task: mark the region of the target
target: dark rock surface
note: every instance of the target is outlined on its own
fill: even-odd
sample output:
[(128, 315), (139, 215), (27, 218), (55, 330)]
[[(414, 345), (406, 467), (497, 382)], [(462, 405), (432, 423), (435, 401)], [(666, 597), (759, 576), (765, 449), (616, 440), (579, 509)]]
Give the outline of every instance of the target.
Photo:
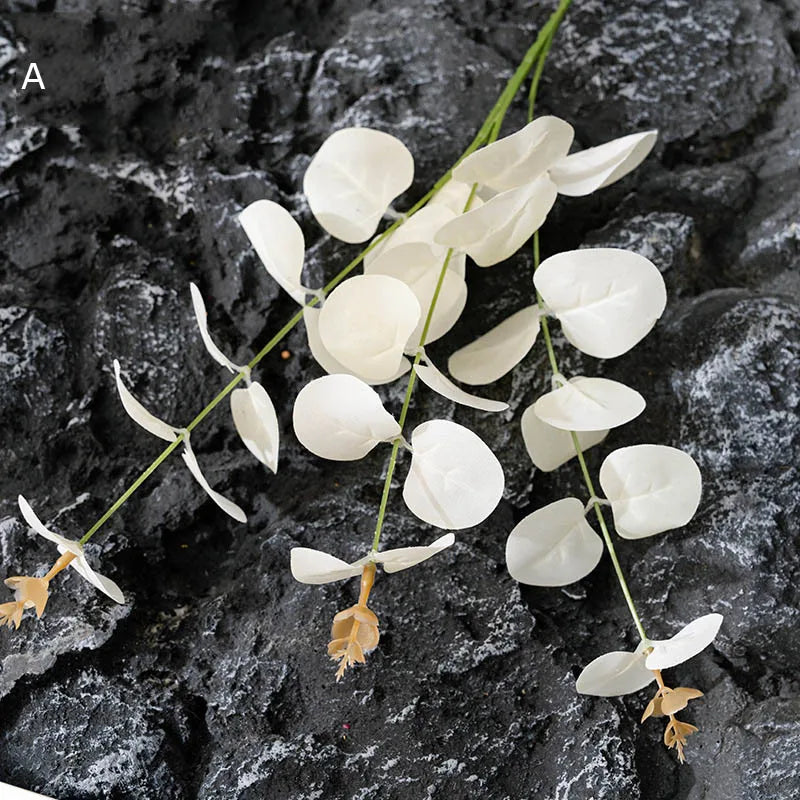
[[(684, 447), (699, 461), (706, 485), (699, 514), (685, 529), (618, 547), (648, 629), (658, 637), (713, 609), (726, 615), (717, 643), (667, 677), (706, 692), (688, 717), (700, 727), (683, 768), (661, 744), (662, 724), (638, 722), (647, 693), (610, 701), (576, 696), (573, 685), (579, 669), (600, 653), (636, 643), (608, 558), (589, 578), (565, 590), (521, 589), (503, 569), (504, 537), (522, 514), (569, 493), (585, 496), (575, 467), (535, 476), (519, 437), (519, 414), (547, 385), (543, 347), (490, 391), (512, 403), (509, 414), (489, 417), (418, 391), (410, 422), (450, 415), (473, 428), (497, 451), (507, 473), (507, 496), (489, 520), (427, 566), (378, 580), (372, 599), (384, 629), (379, 650), (337, 686), (324, 651), (332, 614), (355, 601), (356, 585), (300, 586), (288, 574), (288, 548), (299, 543), (356, 559), (371, 537), (387, 454), (380, 450), (354, 465), (322, 462), (300, 449), (291, 432), (291, 404), (302, 382), (319, 375), (299, 328), (257, 370), (279, 410), (283, 439), (279, 474), (266, 474), (240, 445), (224, 409), (215, 413), (194, 436), (208, 479), (249, 511), (249, 524), (238, 526), (216, 509), (173, 458), (90, 544), (90, 553), (127, 593), (128, 605), (114, 606), (74, 574), (59, 579), (44, 618), (0, 634), (0, 779), (60, 798), (298, 798), (547, 798), (552, 800), (794, 798), (800, 796), (799, 378), (800, 360), (800, 94), (795, 53), (800, 45), (798, 0), (576, 1), (556, 39), (540, 92), (539, 110), (567, 118), (585, 147), (646, 126), (660, 128), (658, 148), (636, 174), (588, 199), (562, 199), (541, 234), (545, 253), (586, 244), (630, 247), (650, 257), (665, 274), (671, 302), (653, 333), (628, 355), (604, 364), (582, 357), (556, 338), (564, 369), (626, 380), (646, 395), (648, 410), (589, 454), (592, 471), (614, 447), (649, 441)], [(264, 196), (294, 211), (307, 236), (309, 284), (333, 275), (356, 251), (321, 236), (299, 191), (307, 159), (332, 130), (351, 123), (379, 127), (404, 139), (418, 160), (412, 202), (462, 151), (549, 11), (550, 4), (341, 0), (325, 3), (142, 0), (109, 6), (96, 0), (6, 0), (0, 22), (0, 539), (4, 575), (47, 569), (55, 553), (18, 520), (15, 496), (25, 494), (45, 520), (77, 538), (160, 450), (125, 417), (114, 392), (110, 360), (117, 356), (145, 405), (169, 420), (185, 423), (227, 380), (202, 349), (191, 318), (187, 282), (200, 283), (222, 348), (242, 359), (262, 346), (295, 310), (292, 301), (269, 282), (234, 218), (243, 205)], [(469, 272), (470, 300), (463, 321), (433, 352), (443, 356), (531, 298), (530, 257), (524, 252), (505, 265)], [(425, 542), (435, 535), (407, 513), (395, 491), (383, 538), (389, 546)], [(28, 61), (37, 61), (48, 89), (19, 92)], [(522, 102), (509, 114), (508, 131), (524, 121)], [(384, 393), (396, 410), (403, 386)]]

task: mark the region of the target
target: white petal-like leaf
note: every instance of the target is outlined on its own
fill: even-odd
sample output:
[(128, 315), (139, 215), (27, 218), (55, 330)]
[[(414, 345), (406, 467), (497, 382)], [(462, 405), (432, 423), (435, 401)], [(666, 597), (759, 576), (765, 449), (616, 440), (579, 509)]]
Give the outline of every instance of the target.
[(366, 380), (377, 382), (386, 380), (397, 374), (401, 367), (405, 346), (420, 320), (421, 308), (416, 296), (402, 281), (387, 275), (361, 275), (350, 278), (335, 288), (324, 304), (319, 319), (319, 332), (322, 343), (330, 354), (345, 367)]
[(152, 434), (166, 441), (171, 442), (177, 438), (179, 431), (153, 415), (132, 395), (122, 381), (119, 362), (115, 359), (113, 363), (117, 389), (124, 408), (130, 417), (139, 425)]
[(471, 527), (480, 523), (492, 512), (501, 499), (504, 487), (504, 477), (501, 465), (487, 445), (473, 432), (462, 426), (448, 420), (432, 420), (417, 427), (412, 434), (411, 444), (413, 452), (411, 466), (404, 486), (403, 497), (409, 509), (422, 520), (438, 527), (450, 530)]
[(609, 185), (624, 177), (641, 163), (653, 148), (657, 137), (657, 131), (653, 130), (629, 135), (565, 157), (550, 169), (550, 176), (557, 185), (559, 193), (568, 196), (582, 196)]
[(690, 455), (676, 448), (661, 445), (644, 444), (617, 449), (604, 460), (599, 475), (604, 494), (611, 504), (616, 529), (620, 536), (629, 539), (638, 539), (683, 526), (691, 520), (699, 505), (702, 487), (702, 480), (699, 468)]
[(53, 798), (30, 791), (21, 789), (5, 783), (0, 782), (0, 796), (5, 800), (54, 800)]
[[(451, 178), (434, 196), (429, 202), (428, 207), (435, 206), (443, 206), (451, 210), (454, 214), (459, 215), (463, 213), (472, 192), (472, 186), (453, 179)], [(474, 193), (470, 202), (470, 210), (473, 210), (481, 206), (484, 202)]]
[(603, 552), (603, 542), (587, 523), (584, 514), (584, 505), (580, 500), (570, 497), (554, 502), (528, 515), (516, 525), (507, 539), (506, 548), (506, 561), (509, 572), (514, 579), (527, 585), (544, 586), (564, 586), (578, 581), (590, 573), (598, 564)]
[(428, 559), (434, 555), (451, 546), (455, 541), (454, 534), (448, 533), (427, 546), (419, 546), (393, 549), (380, 552), (375, 556), (375, 561), (382, 564), (384, 571), (388, 573), (398, 572), (416, 565)]
[(367, 128), (346, 128), (333, 133), (323, 144), (311, 161), (304, 176), (303, 189), (312, 212), (321, 226), (335, 238), (351, 243), (363, 242), (373, 235), (382, 217), (393, 200), (411, 186), (414, 173), (413, 157), (403, 143), (389, 134)]
[(540, 397), (534, 405), (534, 413), (543, 421), (554, 427), (569, 431), (597, 431), (622, 425), (637, 417), (645, 408), (645, 400), (639, 393), (619, 382), (602, 378), (574, 377), (566, 384)]
[(528, 123), (525, 127), (472, 153), (453, 169), (453, 179), (468, 184), (477, 183), (500, 192), (518, 187), (533, 181), (566, 156), (574, 138), (574, 131), (571, 125), (557, 117), (545, 116)]
[(443, 226), (435, 236), (435, 242), (467, 253), (479, 266), (486, 267), (496, 264), (510, 257), (524, 244), (543, 223), (557, 196), (556, 186), (546, 174), (531, 183), (497, 194), (480, 207), (469, 211)]
[(294, 300), (302, 305), (305, 301), (306, 291), (300, 284), (305, 252), (304, 238), (300, 227), (289, 212), (278, 204), (267, 200), (259, 200), (246, 207), (239, 216), (240, 223), (269, 274)]
[(201, 294), (198, 288), (194, 283), (190, 283), (190, 289), (193, 306), (201, 338), (208, 352), (215, 361), (232, 372), (235, 373), (240, 371), (240, 367), (226, 357), (213, 341), (208, 331), (207, 320), (207, 311)]
[(295, 433), (301, 444), (314, 454), (323, 458), (340, 461), (356, 460), (364, 456), (380, 442), (389, 441), (400, 435), (400, 427), (395, 419), (385, 410), (378, 394), (364, 382), (352, 376), (341, 374), (325, 376), (312, 381), (300, 391), (294, 404), (293, 419)]
[[(530, 405), (524, 412), (521, 420), (522, 436), (529, 455), (536, 468), (544, 472), (553, 471), (577, 455), (570, 432), (555, 428), (541, 420), (534, 411), (534, 406)], [(609, 431), (605, 429), (597, 431), (584, 431), (577, 433), (578, 441), (583, 452), (604, 440)]]
[(262, 385), (253, 381), (248, 387), (234, 390), (230, 398), (231, 411), (235, 427), (244, 444), (259, 461), (269, 467), (273, 472), (277, 472), (279, 448), (279, 427), (276, 412), (270, 397)]
[(593, 660), (581, 673), (576, 682), (577, 693), (602, 697), (620, 696), (637, 692), (655, 680), (655, 674), (645, 666), (645, 643), (641, 643), (635, 652), (616, 651), (607, 653)]
[(649, 332), (663, 312), (667, 299), (664, 281), (658, 269), (646, 258), (630, 251), (611, 248), (594, 248), (563, 252), (546, 259), (535, 272), (534, 283), (547, 306), (559, 320), (566, 338), (582, 352), (601, 358), (612, 358), (627, 352)]
[(488, 412), (498, 412), (509, 409), (508, 403), (482, 398), (466, 392), (452, 382), (428, 360), (427, 365), (419, 364), (416, 368), (416, 373), (420, 380), (431, 389), (450, 400), (456, 403)]
[(650, 641), (653, 649), (646, 659), (646, 667), (652, 670), (657, 669), (662, 670), (676, 666), (688, 660), (698, 654), (708, 646), (714, 639), (719, 630), (724, 617), (716, 612), (696, 619), (668, 640), (656, 641)]
[(361, 574), (363, 565), (359, 562), (351, 564), (324, 552), (304, 547), (297, 547), (291, 549), (291, 569), (293, 577), (300, 582), (310, 584), (322, 584), (341, 580)]
[(538, 307), (533, 305), (516, 312), (481, 337), (452, 354), (448, 361), (448, 370), (457, 380), (470, 385), (483, 385), (496, 381), (516, 366), (527, 354), (533, 346), (540, 330), (539, 313)]
[(222, 495), (211, 487), (202, 472), (192, 448), (188, 436), (184, 441), (184, 451), (180, 454), (194, 478), (214, 502), (220, 508), (233, 518), (242, 523), (246, 523), (247, 519), (245, 513), (239, 506)]

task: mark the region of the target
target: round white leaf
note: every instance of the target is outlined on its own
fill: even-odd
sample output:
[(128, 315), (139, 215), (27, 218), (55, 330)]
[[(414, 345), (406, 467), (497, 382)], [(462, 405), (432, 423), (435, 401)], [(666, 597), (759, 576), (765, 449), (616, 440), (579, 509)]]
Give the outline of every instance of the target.
[(419, 546), (393, 549), (380, 552), (373, 557), (375, 561), (382, 564), (384, 571), (388, 573), (398, 572), (416, 565), (426, 560), (452, 545), (455, 541), (454, 534), (448, 533), (427, 546)]
[(650, 642), (654, 650), (646, 658), (646, 668), (653, 670), (657, 669), (662, 670), (676, 666), (688, 660), (701, 652), (713, 641), (723, 621), (722, 614), (712, 613), (699, 618), (690, 623), (668, 640)]
[(574, 133), (572, 126), (557, 117), (545, 116), (528, 123), (525, 127), (472, 153), (453, 169), (453, 179), (468, 184), (477, 183), (499, 192), (518, 187), (534, 180), (556, 163), (564, 159), (573, 141)]
[(518, 523), (509, 535), (506, 545), (506, 560), (509, 573), (516, 580), (527, 585), (544, 586), (564, 586), (578, 581), (590, 573), (598, 564), (603, 552), (603, 542), (587, 523), (584, 514), (584, 505), (577, 498), (566, 498), (550, 504), (530, 514)]
[(507, 403), (479, 397), (466, 392), (454, 384), (429, 361), (427, 365), (419, 364), (416, 368), (416, 373), (420, 380), (431, 389), (450, 400), (456, 403), (488, 412), (498, 412), (507, 410), (509, 407)]
[(593, 660), (581, 673), (576, 682), (576, 692), (583, 694), (602, 697), (619, 696), (634, 693), (649, 685), (655, 678), (654, 673), (645, 666), (644, 643), (641, 643), (635, 652), (616, 651), (607, 653)]
[(212, 339), (208, 331), (206, 307), (201, 294), (198, 288), (194, 283), (190, 283), (190, 290), (193, 307), (202, 341), (211, 357), (222, 366), (234, 373), (241, 371), (241, 368), (225, 356)]
[(486, 267), (496, 264), (510, 257), (524, 244), (543, 223), (557, 196), (556, 187), (546, 174), (531, 183), (497, 194), (481, 206), (465, 213), (443, 226), (435, 236), (435, 242), (467, 253), (479, 266)]
[(0, 796), (5, 800), (55, 800), (51, 797), (18, 788), (0, 781)]
[(305, 250), (304, 238), (300, 227), (289, 212), (278, 204), (268, 200), (259, 200), (246, 207), (239, 216), (239, 221), (267, 271), (272, 277), (294, 300), (302, 305), (305, 301), (306, 290), (301, 286), (301, 279)]
[(603, 462), (599, 475), (604, 494), (611, 504), (616, 530), (623, 538), (638, 539), (686, 525), (694, 515), (700, 502), (702, 483), (700, 470), (690, 455), (676, 448), (660, 445), (644, 444), (619, 449), (611, 453)]
[(563, 252), (546, 259), (534, 273), (534, 283), (547, 306), (559, 320), (566, 338), (582, 352), (600, 358), (612, 358), (627, 352), (649, 332), (663, 312), (667, 298), (664, 281), (658, 269), (646, 258), (630, 251), (611, 248), (594, 248)]
[(239, 506), (222, 495), (211, 487), (202, 472), (190, 444), (188, 436), (184, 441), (185, 448), (181, 455), (192, 475), (217, 506), (233, 518), (242, 523), (246, 523), (247, 519), (245, 513)]
[(624, 177), (641, 163), (653, 148), (657, 137), (657, 131), (653, 130), (629, 135), (583, 151), (567, 156), (555, 164), (550, 170), (550, 176), (557, 185), (559, 193), (568, 196), (582, 196), (609, 185)]
[(417, 427), (412, 434), (411, 444), (413, 452), (411, 466), (404, 485), (403, 497), (409, 509), (418, 517), (428, 523), (448, 530), (466, 528), (479, 524), (494, 510), (503, 495), (504, 477), (501, 465), (487, 445), (473, 432), (462, 426), (448, 420), (432, 420)]
[(247, 448), (259, 461), (267, 466), (275, 473), (277, 468), (279, 449), (279, 427), (275, 408), (268, 394), (262, 385), (253, 381), (248, 387), (234, 390), (230, 398), (231, 411), (235, 427), (240, 437)]
[(488, 332), (451, 355), (448, 361), (448, 370), (457, 380), (470, 385), (483, 385), (496, 381), (516, 366), (528, 353), (535, 343), (540, 327), (538, 306), (533, 305), (516, 312)]
[(385, 410), (377, 393), (361, 380), (352, 376), (340, 374), (325, 376), (312, 381), (300, 391), (294, 404), (293, 419), (295, 433), (301, 444), (314, 454), (323, 458), (340, 461), (356, 460), (364, 456), (380, 442), (389, 441), (400, 435), (401, 431), (397, 421)]
[(115, 359), (113, 363), (117, 389), (124, 408), (130, 417), (139, 425), (152, 434), (168, 442), (173, 442), (177, 437), (179, 432), (174, 428), (147, 411), (144, 407), (129, 391), (122, 381), (119, 362)]
[[(545, 472), (553, 471), (577, 455), (570, 432), (556, 428), (544, 422), (536, 415), (533, 404), (524, 411), (521, 421), (522, 436), (529, 455), (536, 468)], [(583, 452), (604, 440), (608, 433), (608, 429), (596, 431), (584, 431), (577, 433), (578, 441)]]
[(291, 571), (294, 578), (299, 582), (317, 585), (336, 581), (360, 575), (362, 571), (362, 566), (360, 562), (350, 564), (340, 559), (321, 551), (302, 547), (298, 547), (291, 550)]
[(346, 128), (333, 133), (322, 145), (311, 161), (304, 176), (303, 189), (312, 212), (321, 226), (335, 238), (351, 243), (363, 242), (373, 235), (382, 217), (393, 200), (411, 186), (414, 173), (413, 157), (406, 147), (396, 138), (388, 134), (367, 128)]
[(420, 320), (421, 308), (416, 296), (402, 281), (388, 275), (362, 275), (350, 278), (335, 288), (324, 304), (319, 319), (319, 332), (322, 343), (330, 354), (346, 368), (367, 380), (377, 382), (387, 380), (398, 373), (401, 367), (405, 346)]
[(534, 413), (543, 421), (554, 427), (569, 431), (597, 431), (622, 425), (630, 421), (642, 413), (646, 405), (644, 399), (639, 393), (619, 382), (602, 378), (577, 377), (539, 398), (534, 405)]

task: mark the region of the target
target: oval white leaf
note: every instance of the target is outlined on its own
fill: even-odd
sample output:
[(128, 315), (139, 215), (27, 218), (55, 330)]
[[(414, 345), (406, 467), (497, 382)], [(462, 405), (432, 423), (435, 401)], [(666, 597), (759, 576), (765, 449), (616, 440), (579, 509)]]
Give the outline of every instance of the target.
[(554, 502), (528, 515), (515, 526), (506, 542), (506, 560), (509, 573), (516, 580), (527, 585), (542, 586), (565, 586), (581, 579), (590, 573), (598, 564), (603, 552), (603, 542), (587, 523), (584, 514), (584, 506), (580, 500), (570, 497)]
[(18, 788), (0, 781), (0, 796), (5, 800), (55, 800), (51, 797)]
[(557, 117), (545, 116), (534, 120), (518, 131), (475, 151), (457, 165), (453, 171), (453, 179), (468, 184), (477, 183), (500, 192), (532, 182), (556, 163), (564, 159), (573, 141), (574, 131), (571, 125)]
[(466, 392), (454, 384), (429, 361), (427, 365), (419, 364), (415, 371), (420, 380), (431, 389), (453, 402), (487, 412), (497, 412), (504, 411), (509, 408), (508, 403), (479, 397)]
[(655, 680), (655, 674), (645, 666), (644, 643), (641, 643), (635, 652), (616, 651), (605, 654), (593, 660), (581, 673), (576, 682), (576, 692), (583, 694), (602, 697), (620, 696), (637, 692)]
[(306, 290), (300, 285), (305, 252), (304, 238), (300, 227), (289, 212), (278, 204), (268, 200), (259, 200), (246, 207), (239, 216), (240, 223), (268, 273), (293, 299), (301, 305), (305, 303)]
[(676, 666), (688, 660), (698, 654), (708, 646), (714, 639), (719, 630), (723, 620), (723, 615), (712, 613), (699, 618), (690, 623), (668, 640), (656, 641), (650, 641), (653, 649), (646, 659), (647, 668), (653, 670), (657, 669), (662, 670)]
[(534, 273), (534, 283), (547, 306), (559, 320), (566, 338), (582, 352), (600, 358), (612, 358), (627, 352), (649, 332), (664, 311), (667, 298), (663, 277), (651, 261), (633, 252), (612, 248), (595, 248), (563, 252), (546, 259)]
[(208, 331), (206, 306), (198, 288), (194, 283), (190, 283), (190, 290), (193, 307), (201, 338), (208, 352), (214, 360), (222, 366), (234, 373), (241, 371), (241, 368), (225, 356), (213, 341)]
[(403, 497), (409, 509), (422, 520), (438, 527), (450, 530), (471, 527), (480, 523), (494, 510), (503, 495), (504, 475), (500, 463), (485, 443), (473, 432), (462, 426), (448, 420), (432, 420), (417, 427), (412, 434), (411, 444), (413, 453), (410, 469), (404, 485)]
[(150, 433), (168, 442), (172, 442), (177, 438), (179, 431), (150, 413), (130, 392), (124, 384), (121, 378), (121, 372), (119, 362), (115, 359), (113, 363), (117, 389), (122, 403), (125, 410), (134, 421)]
[(435, 236), (435, 242), (467, 253), (479, 266), (486, 267), (496, 264), (510, 257), (524, 244), (543, 223), (557, 196), (556, 187), (546, 174), (531, 183), (497, 194), (478, 208), (465, 213), (443, 226)]
[(290, 557), (292, 575), (299, 582), (317, 585), (336, 581), (360, 575), (362, 571), (361, 561), (351, 564), (322, 551), (301, 547), (292, 548)]
[(690, 455), (676, 448), (660, 445), (644, 444), (619, 449), (611, 453), (602, 464), (599, 477), (604, 494), (611, 504), (616, 530), (625, 539), (638, 539), (686, 525), (693, 517), (699, 504), (702, 490), (702, 478), (699, 468)]
[[(524, 411), (521, 421), (522, 436), (529, 455), (536, 468), (545, 472), (553, 471), (577, 455), (570, 432), (556, 428), (544, 422), (536, 415), (533, 404)], [(605, 429), (596, 431), (584, 431), (576, 433), (582, 453), (604, 440), (609, 431)]]
[(363, 275), (350, 278), (335, 288), (324, 304), (319, 317), (319, 332), (322, 343), (330, 354), (349, 370), (369, 381), (381, 382), (397, 374), (401, 367), (406, 344), (417, 326), (421, 315), (420, 304), (411, 289), (398, 279), (387, 275)]
[(303, 180), (303, 189), (313, 214), (321, 226), (334, 237), (349, 243), (363, 242), (373, 235), (382, 217), (393, 200), (411, 186), (414, 173), (413, 157), (406, 147), (396, 137), (370, 128), (346, 128), (333, 133), (322, 145), (309, 164)]
[(380, 552), (373, 557), (375, 561), (382, 564), (384, 571), (388, 573), (394, 573), (414, 566), (426, 560), (452, 545), (455, 541), (455, 534), (449, 533), (436, 540), (428, 546), (418, 546), (393, 549)]
[(565, 157), (550, 169), (550, 176), (557, 186), (560, 194), (571, 196), (582, 196), (609, 185), (622, 178), (638, 166), (652, 150), (657, 137), (657, 131), (651, 130), (622, 137), (603, 144)]
[(188, 436), (184, 440), (184, 450), (181, 455), (192, 475), (217, 506), (233, 518), (242, 523), (246, 523), (247, 518), (244, 512), (238, 505), (226, 498), (210, 486), (202, 472), (190, 443)]
[(301, 390), (296, 399), (293, 412), (293, 421), (295, 433), (301, 444), (314, 454), (323, 458), (340, 461), (356, 460), (364, 456), (380, 442), (389, 441), (400, 435), (401, 431), (397, 421), (385, 410), (378, 394), (360, 379), (344, 374), (325, 376), (312, 381)]
[(566, 384), (540, 397), (533, 406), (535, 414), (549, 425), (566, 431), (596, 431), (623, 425), (641, 414), (645, 407), (645, 400), (639, 393), (619, 382), (602, 378), (574, 377)]
[(277, 472), (279, 448), (279, 424), (274, 406), (267, 392), (260, 383), (252, 382), (248, 387), (236, 389), (232, 392), (230, 399), (231, 410), (235, 428), (246, 447), (259, 461), (271, 469), (273, 473)]
[(448, 370), (457, 380), (470, 385), (483, 385), (496, 381), (516, 366), (528, 353), (535, 343), (540, 327), (538, 306), (533, 305), (520, 310), (471, 343), (452, 354), (448, 361)]

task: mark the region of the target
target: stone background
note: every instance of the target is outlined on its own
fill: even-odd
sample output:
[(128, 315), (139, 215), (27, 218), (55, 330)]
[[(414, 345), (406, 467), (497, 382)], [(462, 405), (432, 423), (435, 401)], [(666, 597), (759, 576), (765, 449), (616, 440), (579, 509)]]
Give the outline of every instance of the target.
[[(291, 432), (291, 405), (302, 383), (320, 374), (298, 328), (258, 371), (279, 409), (283, 436), (280, 473), (272, 477), (242, 448), (223, 409), (194, 436), (209, 481), (249, 510), (249, 524), (239, 526), (216, 509), (173, 458), (92, 542), (89, 554), (125, 589), (130, 603), (117, 607), (73, 574), (59, 580), (43, 620), (0, 632), (0, 779), (66, 800), (77, 798), (323, 798), (774, 799), (800, 796), (798, 477), (800, 326), (800, 109), (798, 0), (575, 0), (546, 67), (539, 111), (556, 113), (575, 125), (579, 147), (648, 127), (661, 130), (656, 151), (632, 177), (590, 198), (561, 199), (542, 232), (544, 254), (586, 243), (627, 246), (649, 256), (663, 272), (671, 295), (663, 320), (636, 350), (607, 364), (582, 357), (557, 338), (564, 369), (623, 379), (646, 395), (648, 410), (590, 454), (593, 471), (612, 448), (645, 441), (681, 446), (698, 460), (706, 481), (700, 512), (686, 529), (619, 546), (647, 627), (656, 638), (713, 609), (726, 617), (715, 645), (667, 677), (707, 692), (687, 716), (700, 727), (683, 768), (663, 746), (661, 721), (637, 722), (648, 693), (612, 700), (578, 697), (572, 687), (579, 669), (600, 653), (636, 643), (607, 557), (589, 578), (563, 590), (521, 589), (503, 569), (503, 542), (515, 519), (569, 492), (584, 496), (575, 467), (535, 476), (518, 434), (521, 411), (547, 387), (543, 347), (488, 392), (512, 403), (507, 415), (483, 415), (418, 391), (409, 422), (451, 415), (476, 430), (497, 452), (507, 472), (507, 496), (490, 519), (428, 565), (378, 581), (373, 598), (384, 629), (380, 649), (338, 686), (324, 652), (331, 616), (356, 598), (356, 582), (316, 588), (292, 582), (288, 550), (298, 543), (357, 558), (371, 535), (387, 450), (353, 464), (324, 463), (300, 449)], [(114, 392), (110, 362), (118, 356), (135, 391), (158, 415), (183, 424), (222, 386), (226, 376), (204, 353), (191, 316), (187, 282), (200, 283), (220, 345), (244, 360), (294, 312), (293, 302), (269, 281), (235, 220), (242, 206), (264, 196), (285, 204), (301, 220), (308, 246), (307, 282), (318, 286), (357, 251), (321, 236), (298, 190), (310, 156), (334, 128), (373, 125), (403, 138), (417, 159), (417, 178), (401, 207), (419, 197), (466, 145), (552, 6), (520, 0), (328, 0), (324, 3), (230, 0), (102, 2), (78, 0), (4, 0), (0, 17), (0, 541), (4, 575), (46, 569), (55, 553), (17, 518), (16, 495), (23, 492), (46, 521), (77, 539), (160, 449), (125, 417)], [(433, 352), (441, 357), (531, 299), (530, 257), (524, 252), (503, 266), (469, 272), (470, 300), (463, 321)], [(406, 512), (395, 490), (384, 536), (388, 546), (427, 542), (435, 535)], [(18, 93), (29, 61), (38, 61), (47, 89)], [(522, 102), (508, 118), (509, 132), (524, 122)], [(384, 393), (396, 411), (403, 388), (399, 385)]]

